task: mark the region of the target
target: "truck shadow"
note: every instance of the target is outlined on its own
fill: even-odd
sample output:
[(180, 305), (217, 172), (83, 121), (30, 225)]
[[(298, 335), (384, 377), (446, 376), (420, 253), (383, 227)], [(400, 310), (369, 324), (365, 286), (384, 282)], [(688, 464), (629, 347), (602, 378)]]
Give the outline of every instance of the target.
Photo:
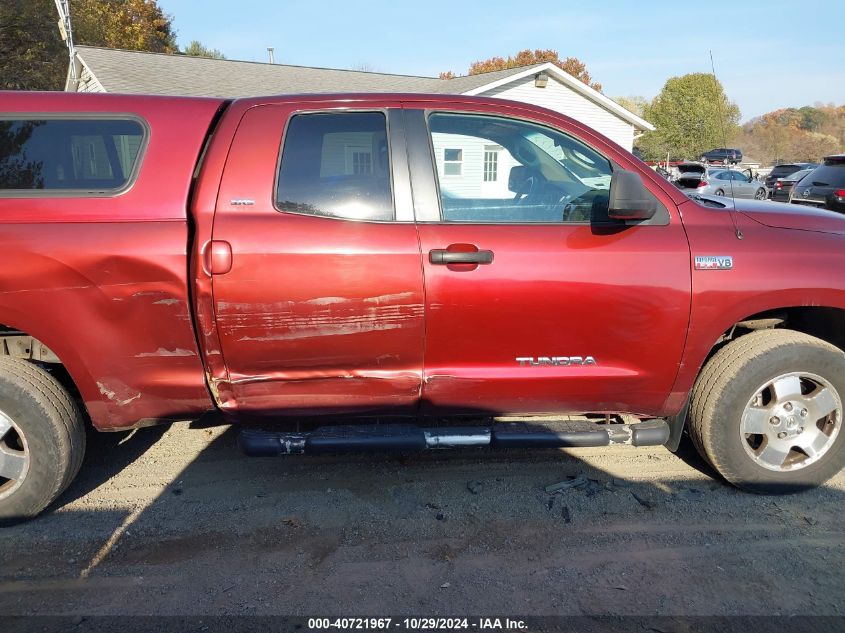
[[(841, 613), (845, 598), (842, 567), (841, 489), (831, 486), (785, 498), (748, 495), (717, 479), (690, 446), (681, 446), (680, 459), (661, 448), (643, 449), (513, 450), (466, 449), (409, 454), (359, 454), (246, 459), (237, 452), (237, 429), (200, 424), (142, 429), (129, 436), (107, 435), (93, 443), (80, 476), (51, 511), (33, 521), (3, 530), (2, 536), (18, 546), (0, 550), (0, 613), (301, 615), (506, 613), (639, 615), (650, 614), (810, 613), (819, 608), (817, 596), (825, 594), (826, 613)], [(550, 483), (562, 485), (556, 492), (546, 492)]]

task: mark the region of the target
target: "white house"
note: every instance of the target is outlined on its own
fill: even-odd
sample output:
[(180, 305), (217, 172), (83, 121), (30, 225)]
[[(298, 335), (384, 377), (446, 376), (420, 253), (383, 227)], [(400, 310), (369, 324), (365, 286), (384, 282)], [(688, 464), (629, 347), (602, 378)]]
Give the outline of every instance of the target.
[(628, 150), (632, 148), (634, 138), (645, 131), (653, 130), (654, 126), (550, 63), (448, 79), (216, 59), (77, 46), (74, 64), (79, 81), (74, 85), (68, 72), (67, 91), (139, 93), (175, 95), (238, 97), (285, 93), (370, 92), (410, 92), (493, 96), (541, 106), (567, 115), (601, 132)]

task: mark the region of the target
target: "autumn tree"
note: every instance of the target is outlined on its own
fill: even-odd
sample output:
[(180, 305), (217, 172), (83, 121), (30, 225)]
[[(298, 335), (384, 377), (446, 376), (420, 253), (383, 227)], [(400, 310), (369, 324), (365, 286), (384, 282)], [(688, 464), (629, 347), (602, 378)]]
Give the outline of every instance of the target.
[(644, 110), (644, 118), (656, 126), (656, 131), (645, 133), (637, 144), (646, 158), (654, 160), (666, 157), (667, 153), (674, 159), (697, 159), (702, 153), (717, 147), (722, 147), (737, 134), (740, 115), (739, 108), (728, 99), (720, 82), (712, 74), (694, 73), (669, 79), (659, 94)]
[(184, 49), (182, 53), (188, 56), (205, 57), (215, 59), (226, 59), (225, 55), (220, 50), (206, 47), (197, 40), (192, 40)]
[(826, 155), (842, 152), (845, 148), (845, 106), (824, 105), (819, 104), (813, 106), (779, 109), (756, 118), (745, 124), (737, 138), (736, 143), (745, 153), (766, 164), (775, 164), (785, 162), (817, 162)]
[[(507, 58), (493, 57), (486, 60), (474, 62), (468, 70), (467, 75), (473, 75), (550, 62), (577, 79), (597, 90), (601, 91), (601, 84), (594, 82), (584, 63), (574, 57), (568, 57), (561, 60), (557, 51), (549, 49), (544, 50), (540, 49), (531, 50), (527, 49)], [(440, 79), (451, 79), (459, 76), (451, 71), (440, 73)]]
[(70, 4), (75, 40), (78, 44), (165, 53), (173, 53), (178, 51), (170, 17), (165, 14), (155, 0), (71, 0)]
[(58, 18), (54, 0), (0, 0), (0, 89), (11, 90), (58, 90), (63, 88), (68, 65), (67, 51), (60, 37), (57, 25)]
[[(67, 49), (59, 34), (58, 17), (54, 0), (0, 0), (0, 88), (24, 90), (63, 90), (68, 66)], [(155, 0), (71, 0), (70, 5), (75, 43), (82, 44), (158, 52), (172, 53), (177, 51), (171, 20), (161, 9)]]

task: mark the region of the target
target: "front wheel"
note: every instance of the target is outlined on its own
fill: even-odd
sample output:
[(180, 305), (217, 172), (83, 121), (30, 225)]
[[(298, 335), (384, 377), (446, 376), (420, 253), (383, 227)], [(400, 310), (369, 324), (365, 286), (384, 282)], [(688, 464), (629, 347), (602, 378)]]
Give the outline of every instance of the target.
[(725, 195), (723, 190), (721, 189), (717, 189), (714, 194), (716, 196), (723, 196)]
[(727, 480), (737, 486), (757, 493), (791, 493), (818, 486), (837, 473), (845, 464), (845, 433), (841, 433), (845, 392), (845, 353), (832, 345), (803, 333), (787, 330), (769, 330), (751, 333), (725, 346), (711, 358), (703, 370), (694, 388), (690, 409), (689, 432), (700, 454)]
[(765, 189), (761, 188), (759, 188), (756, 192), (754, 197), (758, 200), (763, 200), (767, 199), (767, 193)]

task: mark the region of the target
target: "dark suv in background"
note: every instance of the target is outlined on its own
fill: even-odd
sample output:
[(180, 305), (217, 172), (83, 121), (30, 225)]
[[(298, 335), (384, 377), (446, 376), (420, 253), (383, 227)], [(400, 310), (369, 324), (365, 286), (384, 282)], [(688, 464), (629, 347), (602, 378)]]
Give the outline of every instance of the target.
[(824, 208), (845, 214), (845, 154), (831, 155), (824, 158), (823, 164), (814, 170), (793, 187), (790, 199), (790, 203)]
[(778, 179), (785, 178), (799, 171), (818, 167), (818, 164), (814, 163), (790, 163), (784, 164), (776, 165), (768, 175), (765, 180), (765, 184), (770, 191), (774, 188)]
[(735, 164), (741, 162), (743, 158), (741, 150), (733, 148), (718, 148), (709, 151), (701, 155), (700, 159), (702, 162), (731, 164)]

